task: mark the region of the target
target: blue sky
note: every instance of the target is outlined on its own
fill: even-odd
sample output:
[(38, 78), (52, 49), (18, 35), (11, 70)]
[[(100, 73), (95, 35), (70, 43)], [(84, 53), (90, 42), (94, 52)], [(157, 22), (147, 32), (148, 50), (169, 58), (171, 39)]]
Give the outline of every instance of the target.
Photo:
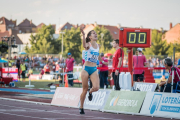
[(17, 19), (18, 25), (23, 19), (28, 18), (30, 21), (31, 19), (36, 26), (42, 22), (46, 24), (55, 24), (58, 26), (67, 22), (74, 24), (83, 24), (81, 23), (87, 24), (94, 23), (95, 21), (99, 24), (114, 25), (121, 24), (121, 26), (132, 27), (137, 27), (142, 26), (145, 28), (154, 28), (158, 29), (161, 27), (166, 30), (169, 30), (169, 23), (172, 22), (173, 26), (178, 23), (180, 23), (180, 0), (1, 0), (0, 3), (1, 7), (0, 12), (0, 17), (4, 16), (9, 19)]

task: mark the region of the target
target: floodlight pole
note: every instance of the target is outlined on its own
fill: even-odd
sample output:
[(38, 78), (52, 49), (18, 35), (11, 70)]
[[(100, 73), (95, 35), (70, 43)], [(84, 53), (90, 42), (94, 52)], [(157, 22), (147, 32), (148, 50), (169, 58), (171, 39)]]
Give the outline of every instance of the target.
[(8, 78), (10, 76), (9, 71), (9, 65), (11, 54), (11, 37), (8, 37)]
[(171, 69), (172, 73), (172, 77), (171, 88), (171, 93), (173, 93), (173, 87), (174, 75), (175, 70), (176, 71), (174, 67), (175, 63), (175, 46), (173, 49), (173, 67)]
[[(60, 32), (62, 35), (62, 60), (63, 58), (63, 34), (65, 34), (65, 32)], [(64, 85), (64, 65), (62, 71), (63, 69), (63, 87)]]

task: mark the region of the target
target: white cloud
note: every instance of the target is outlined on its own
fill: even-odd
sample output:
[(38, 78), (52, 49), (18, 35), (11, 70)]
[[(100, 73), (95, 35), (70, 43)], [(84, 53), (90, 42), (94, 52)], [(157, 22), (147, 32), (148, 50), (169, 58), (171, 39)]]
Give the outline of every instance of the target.
[(17, 17), (24, 16), (24, 12), (21, 12), (13, 14), (13, 16)]
[(7, 14), (5, 13), (1, 13), (1, 16), (7, 16)]
[(45, 11), (44, 13), (46, 17), (50, 17), (53, 13), (55, 11), (51, 10), (47, 10), (49, 11)]
[(61, 0), (48, 0), (48, 3), (52, 4), (56, 4), (61, 2)]
[(36, 1), (31, 4), (35, 6), (40, 6), (42, 3), (42, 1), (40, 0)]

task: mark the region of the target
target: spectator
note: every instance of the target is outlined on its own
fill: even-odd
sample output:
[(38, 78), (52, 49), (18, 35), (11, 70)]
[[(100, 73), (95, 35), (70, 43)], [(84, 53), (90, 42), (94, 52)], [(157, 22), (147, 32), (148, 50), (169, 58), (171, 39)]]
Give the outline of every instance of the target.
[[(72, 58), (72, 54), (70, 53), (68, 53), (68, 58), (66, 60), (66, 70), (68, 73), (72, 73), (72, 74), (68, 74), (68, 78), (72, 78), (71, 79), (73, 78), (73, 70), (74, 58)], [(73, 86), (73, 80), (69, 80), (68, 81), (69, 85)]]
[(112, 76), (114, 81), (115, 87), (116, 90), (120, 90), (119, 81), (119, 75), (120, 71), (118, 70), (122, 70), (119, 68), (123, 67), (124, 52), (123, 51), (119, 46), (119, 40), (117, 39), (115, 40), (114, 40), (112, 44), (114, 46), (112, 47), (116, 49), (116, 50), (113, 56), (113, 66), (112, 64), (113, 68)]
[[(171, 88), (172, 78), (172, 73), (171, 69), (173, 64), (172, 60), (170, 58), (166, 58), (164, 61), (164, 65), (166, 70), (169, 70), (169, 74), (170, 72), (168, 80), (166, 82), (164, 81), (160, 81), (162, 82), (158, 85), (160, 86), (161, 86), (161, 87), (160, 91), (163, 92), (163, 91), (166, 92), (171, 92)], [(180, 77), (180, 71), (177, 67), (173, 67), (175, 68), (174, 75), (173, 85), (173, 89), (175, 89), (178, 81), (180, 81), (179, 76), (178, 78), (178, 74)], [(180, 89), (180, 87), (178, 86), (179, 91)], [(165, 87), (165, 91), (164, 89)]]
[(27, 76), (29, 79), (29, 76), (33, 74), (33, 68), (31, 67), (28, 72)]
[(22, 80), (26, 81), (25, 80), (26, 68), (25, 63), (24, 65), (24, 61), (22, 61), (20, 65), (20, 67), (22, 74), (21, 72), (22, 78)]
[(85, 62), (85, 55), (87, 52), (88, 51), (84, 50), (82, 52), (82, 68)]
[(55, 70), (58, 74), (60, 67), (59, 65), (58, 62), (56, 62), (56, 66)]
[(150, 58), (148, 62), (149, 62), (149, 67), (154, 67), (153, 64), (152, 60)]
[(163, 62), (164, 61), (160, 60), (160, 67), (164, 67)]
[[(146, 59), (144, 55), (142, 53), (142, 48), (138, 48), (136, 52), (136, 55), (133, 56), (133, 64), (134, 68), (143, 68), (146, 64)], [(134, 70), (133, 80), (134, 82), (138, 82), (138, 79), (142, 82), (144, 78), (144, 70)]]
[(17, 60), (16, 64), (16, 68), (18, 68), (18, 76), (20, 82), (20, 73), (21, 75), (20, 68), (20, 60)]
[(41, 79), (43, 74), (44, 76), (44, 69), (41, 68), (40, 77)]
[(65, 64), (63, 57), (60, 61), (60, 68), (65, 68), (66, 66), (66, 62)]
[(52, 69), (53, 72), (56, 72), (56, 66), (55, 62), (53, 62)]
[(12, 68), (16, 68), (16, 64), (14, 62), (12, 65)]
[(46, 74), (50, 74), (50, 69), (49, 62), (47, 62), (47, 63), (44, 67), (44, 71)]
[(178, 59), (177, 67), (180, 68), (180, 59)]
[[(100, 88), (104, 88), (104, 86), (105, 84), (107, 89), (108, 87), (108, 79), (107, 81), (108, 77), (108, 70), (106, 70), (100, 69)], [(108, 59), (104, 57), (104, 53), (102, 53), (100, 54), (102, 61), (102, 63), (101, 61), (99, 66), (103, 68), (108, 68)]]

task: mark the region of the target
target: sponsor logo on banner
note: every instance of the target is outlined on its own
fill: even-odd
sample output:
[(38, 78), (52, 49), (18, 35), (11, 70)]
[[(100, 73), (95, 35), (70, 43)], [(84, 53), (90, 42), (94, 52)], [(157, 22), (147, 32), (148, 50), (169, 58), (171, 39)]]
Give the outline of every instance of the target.
[(93, 98), (92, 101), (89, 101), (88, 98), (89, 93), (87, 93), (86, 98), (84, 104), (84, 108), (92, 109), (90, 108), (95, 109), (97, 109), (98, 110), (103, 108), (106, 102), (111, 91), (107, 90), (100, 90), (96, 92), (91, 93), (93, 94)]
[(52, 100), (51, 104), (56, 105), (66, 106), (73, 107), (77, 107), (79, 102), (81, 93), (82, 93), (82, 88), (70, 88), (58, 87), (56, 90)]
[(115, 105), (120, 106), (127, 106), (136, 107), (138, 102), (138, 100), (134, 100), (124, 99), (119, 99), (119, 95), (118, 97), (115, 97), (111, 100), (110, 105), (111, 106), (117, 106)]
[(180, 112), (180, 96), (179, 94), (171, 93), (152, 93), (148, 92), (145, 99), (144, 103), (141, 110), (141, 113), (146, 114), (165, 117), (165, 116), (168, 117), (172, 118), (177, 117), (175, 118), (180, 118), (179, 114)]
[(2, 77), (6, 78), (10, 76), (11, 77), (13, 77), (13, 80), (18, 80), (18, 68), (9, 68), (9, 76), (8, 73), (8, 68), (2, 68)]
[(154, 92), (157, 86), (157, 83), (145, 83), (135, 82), (134, 87), (135, 90), (139, 89), (141, 91), (149, 91)]
[[(9, 72), (11, 73), (15, 73), (18, 72), (18, 68), (9, 68)], [(8, 73), (8, 68), (2, 68), (2, 72), (4, 73)]]
[(110, 106), (115, 106), (118, 101), (119, 97), (120, 96), (117, 96), (113, 98), (110, 103)]
[(139, 112), (144, 99), (146, 94), (146, 92), (129, 91), (112, 91), (110, 94), (108, 99), (104, 108), (104, 110), (111, 110), (116, 111), (131, 112), (137, 113)]

